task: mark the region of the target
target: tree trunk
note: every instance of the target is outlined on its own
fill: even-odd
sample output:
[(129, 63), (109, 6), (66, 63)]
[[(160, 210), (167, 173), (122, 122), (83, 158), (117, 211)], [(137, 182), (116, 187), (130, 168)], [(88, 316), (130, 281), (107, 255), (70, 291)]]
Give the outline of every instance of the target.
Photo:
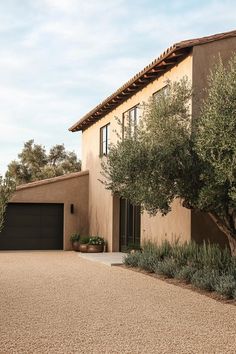
[(216, 216), (212, 213), (208, 213), (211, 218), (215, 223), (220, 230), (225, 234), (229, 242), (230, 250), (231, 250), (231, 254), (232, 256), (236, 256), (236, 234), (231, 231), (222, 221), (221, 219)]

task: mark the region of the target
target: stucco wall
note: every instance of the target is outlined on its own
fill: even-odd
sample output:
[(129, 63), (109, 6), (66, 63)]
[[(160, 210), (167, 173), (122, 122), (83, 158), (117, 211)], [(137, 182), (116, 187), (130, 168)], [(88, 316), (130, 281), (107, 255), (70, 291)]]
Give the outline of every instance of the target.
[[(11, 200), (11, 202), (29, 203), (64, 203), (64, 250), (71, 250), (70, 238), (71, 234), (77, 232), (83, 235), (88, 235), (88, 184), (89, 176), (88, 172), (83, 172), (72, 178), (54, 180), (52, 183), (40, 184), (36, 184), (31, 187), (21, 188), (17, 190)], [(70, 204), (74, 204), (74, 213), (71, 215), (70, 208)]]
[[(234, 37), (196, 46), (193, 49), (193, 87), (194, 93), (192, 110), (193, 114), (193, 119), (197, 119), (202, 100), (206, 94), (205, 88), (208, 86), (207, 78), (213, 66), (219, 59), (219, 54), (225, 66), (233, 53), (236, 53), (236, 39)], [(228, 246), (228, 242), (225, 235), (220, 231), (206, 213), (202, 213), (192, 212), (191, 232), (193, 240), (197, 242), (203, 242), (203, 240), (212, 242), (216, 242), (222, 246)]]
[[(119, 208), (116, 202), (111, 195), (98, 180), (102, 178), (101, 173), (101, 164), (99, 156), (99, 136), (101, 127), (110, 122), (111, 124), (110, 128), (111, 142), (115, 143), (117, 140), (116, 130), (120, 129), (114, 117), (122, 118), (122, 113), (136, 105), (143, 102), (147, 102), (151, 95), (164, 86), (167, 79), (173, 80), (180, 80), (185, 74), (192, 80), (192, 56), (190, 55), (164, 75), (147, 86), (122, 104), (103, 118), (84, 131), (82, 135), (82, 170), (89, 170), (90, 175), (89, 182), (89, 214), (90, 234), (99, 234), (108, 240), (108, 251), (115, 251), (118, 250), (119, 227), (118, 229)], [(173, 206), (172, 212), (166, 217), (159, 216), (151, 218), (145, 213), (141, 216), (141, 240), (148, 237), (159, 241), (162, 238), (166, 237), (171, 240), (175, 234), (177, 237), (181, 236), (185, 239), (189, 239), (190, 235), (190, 212), (182, 207), (177, 201)]]
[(226, 63), (234, 52), (236, 55), (236, 37), (231, 37), (233, 38), (229, 38), (201, 45), (195, 46), (193, 49), (193, 92), (194, 90), (193, 105), (192, 111), (194, 119), (198, 115), (201, 104), (201, 100), (205, 97), (205, 89), (207, 86), (207, 78), (213, 66), (219, 59), (219, 55), (221, 56), (223, 63)]

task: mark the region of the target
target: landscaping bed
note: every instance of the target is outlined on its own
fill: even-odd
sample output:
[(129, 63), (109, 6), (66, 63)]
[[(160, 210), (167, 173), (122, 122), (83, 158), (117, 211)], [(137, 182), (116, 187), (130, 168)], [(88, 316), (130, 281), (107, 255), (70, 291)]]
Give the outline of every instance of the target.
[(125, 266), (130, 267), (134, 269), (183, 287), (197, 291), (214, 298), (214, 299), (236, 304), (236, 258), (231, 256), (228, 249), (221, 250), (219, 246), (210, 244), (197, 245), (196, 243), (180, 244), (176, 243), (172, 245), (166, 241), (159, 246), (149, 242), (144, 245), (142, 251), (138, 251), (128, 254), (124, 261)]

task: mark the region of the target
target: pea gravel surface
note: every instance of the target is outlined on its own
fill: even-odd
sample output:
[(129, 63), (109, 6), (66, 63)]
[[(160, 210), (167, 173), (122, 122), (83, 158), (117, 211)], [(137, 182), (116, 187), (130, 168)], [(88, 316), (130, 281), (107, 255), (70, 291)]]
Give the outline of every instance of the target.
[(75, 252), (0, 252), (0, 354), (23, 353), (53, 353), (57, 354), (84, 353), (145, 353), (149, 354), (154, 353), (236, 353), (236, 307), (218, 302), (205, 296), (142, 274), (118, 267), (110, 267), (80, 258)]

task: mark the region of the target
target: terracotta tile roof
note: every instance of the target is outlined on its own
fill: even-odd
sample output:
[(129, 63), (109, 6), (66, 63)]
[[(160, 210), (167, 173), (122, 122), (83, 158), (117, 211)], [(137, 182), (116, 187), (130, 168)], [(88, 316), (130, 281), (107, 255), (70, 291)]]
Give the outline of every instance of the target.
[(89, 174), (89, 171), (79, 171), (81, 172), (70, 173), (56, 177), (40, 180), (33, 182), (32, 182), (25, 184), (20, 185), (16, 187), (16, 191), (24, 189), (31, 188), (47, 184), (63, 181), (69, 179), (76, 178), (85, 175)]
[(69, 129), (69, 130), (73, 132), (81, 130), (84, 130), (113, 110), (126, 100), (167, 71), (177, 64), (189, 54), (193, 46), (195, 46), (236, 36), (236, 30), (232, 31), (209, 36), (187, 40), (182, 41), (174, 44), (163, 52), (160, 56), (142, 70), (111, 95), (84, 116)]

